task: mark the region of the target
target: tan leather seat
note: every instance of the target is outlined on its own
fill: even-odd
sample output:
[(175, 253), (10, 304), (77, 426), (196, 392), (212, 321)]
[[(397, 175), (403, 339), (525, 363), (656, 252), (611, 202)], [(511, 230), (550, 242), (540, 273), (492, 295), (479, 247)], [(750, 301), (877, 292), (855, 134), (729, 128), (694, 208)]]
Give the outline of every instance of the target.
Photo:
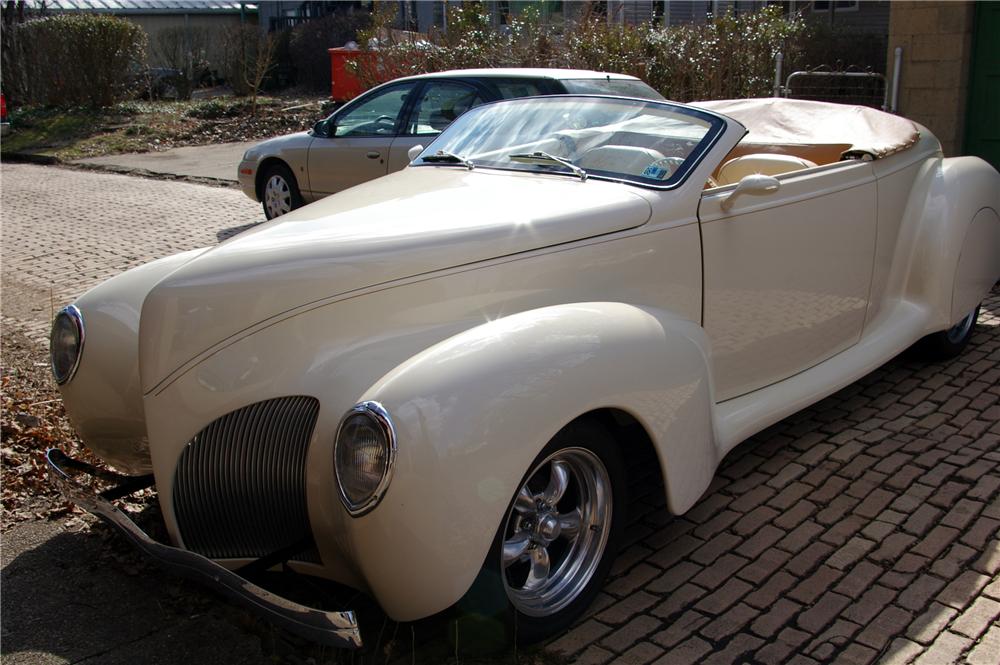
[(817, 166), (812, 161), (789, 155), (764, 153), (757, 153), (738, 157), (727, 162), (720, 168), (716, 179), (719, 185), (725, 185), (739, 182), (743, 177), (753, 174), (759, 174), (773, 176)]

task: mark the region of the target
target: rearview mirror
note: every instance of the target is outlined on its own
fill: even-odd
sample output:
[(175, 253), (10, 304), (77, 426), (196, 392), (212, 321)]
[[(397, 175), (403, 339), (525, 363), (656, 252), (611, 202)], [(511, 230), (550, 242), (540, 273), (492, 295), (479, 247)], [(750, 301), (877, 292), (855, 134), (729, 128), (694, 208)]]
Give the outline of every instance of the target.
[(721, 206), (722, 210), (726, 211), (731, 208), (737, 196), (742, 194), (757, 195), (766, 195), (777, 191), (780, 187), (780, 183), (776, 177), (757, 174), (752, 174), (746, 176), (740, 180), (735, 189), (722, 201)]
[(410, 148), (407, 152), (408, 158), (411, 162), (416, 159), (419, 154), (424, 150), (424, 146), (419, 144)]
[(315, 136), (324, 137), (329, 137), (331, 134), (332, 122), (329, 118), (327, 119), (321, 120), (315, 123), (312, 129)]

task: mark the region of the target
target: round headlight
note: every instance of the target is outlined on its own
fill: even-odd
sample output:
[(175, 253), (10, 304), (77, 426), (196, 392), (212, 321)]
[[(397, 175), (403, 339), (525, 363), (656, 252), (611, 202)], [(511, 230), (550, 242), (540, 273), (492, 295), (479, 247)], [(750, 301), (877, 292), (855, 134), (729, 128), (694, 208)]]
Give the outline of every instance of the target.
[(50, 336), (50, 358), (52, 371), (57, 383), (61, 385), (71, 380), (79, 365), (84, 343), (84, 324), (81, 312), (74, 305), (69, 305), (60, 311), (54, 319)]
[(342, 419), (337, 434), (334, 453), (334, 465), (340, 496), (348, 511), (355, 516), (363, 515), (374, 508), (382, 498), (390, 482), (396, 451), (395, 432), (387, 411), (378, 402), (363, 402), (350, 410)]

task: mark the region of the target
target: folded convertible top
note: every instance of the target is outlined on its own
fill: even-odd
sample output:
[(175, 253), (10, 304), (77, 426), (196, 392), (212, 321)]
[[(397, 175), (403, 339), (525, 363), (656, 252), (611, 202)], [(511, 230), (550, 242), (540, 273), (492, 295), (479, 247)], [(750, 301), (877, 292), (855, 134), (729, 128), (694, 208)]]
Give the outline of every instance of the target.
[(839, 144), (852, 146), (842, 154), (842, 158), (882, 158), (911, 147), (919, 138), (919, 130), (913, 122), (905, 118), (866, 107), (813, 101), (778, 98), (758, 98), (691, 102), (691, 106), (699, 107), (731, 117), (749, 129), (745, 142), (757, 144)]

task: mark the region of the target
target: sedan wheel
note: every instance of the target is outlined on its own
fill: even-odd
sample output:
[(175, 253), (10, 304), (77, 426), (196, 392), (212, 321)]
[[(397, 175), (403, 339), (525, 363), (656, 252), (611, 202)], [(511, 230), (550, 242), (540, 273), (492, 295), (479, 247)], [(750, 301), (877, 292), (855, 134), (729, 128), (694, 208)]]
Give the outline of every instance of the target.
[(280, 164), (271, 167), (264, 175), (264, 184), (261, 197), (266, 219), (272, 219), (285, 214), (301, 206), (302, 202), (296, 181), (288, 168)]
[(916, 356), (929, 361), (941, 361), (956, 357), (962, 352), (972, 338), (981, 306), (977, 306), (973, 311), (968, 314), (950, 329), (928, 335), (914, 345), (913, 351)]

